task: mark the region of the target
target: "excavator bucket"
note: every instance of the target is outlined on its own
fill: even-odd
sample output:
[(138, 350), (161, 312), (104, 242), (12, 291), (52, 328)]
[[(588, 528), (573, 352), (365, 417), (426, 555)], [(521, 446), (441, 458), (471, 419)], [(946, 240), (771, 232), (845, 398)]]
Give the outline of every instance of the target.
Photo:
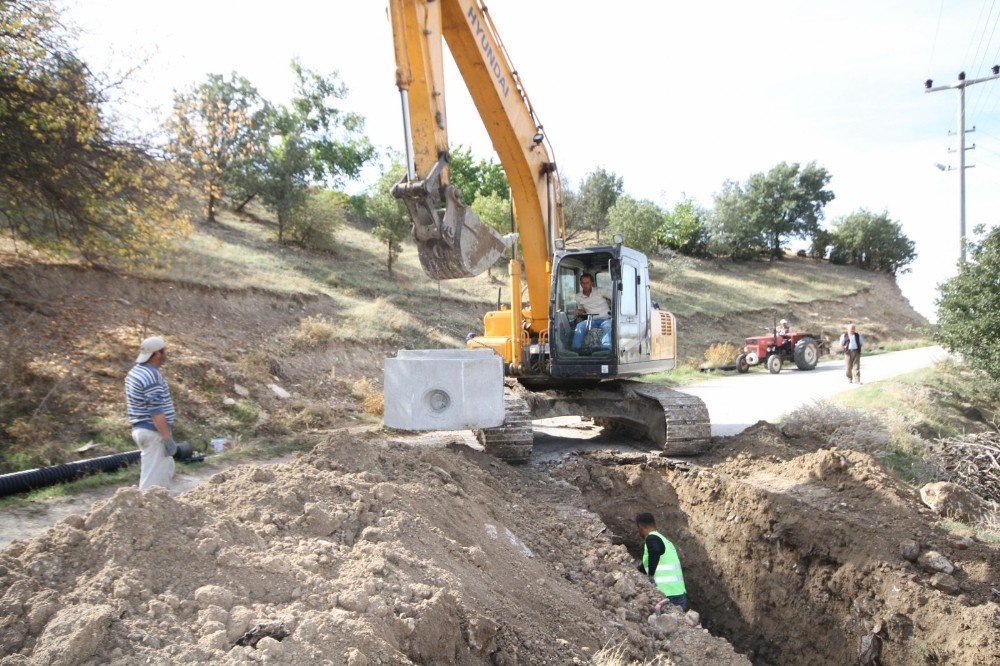
[(415, 230), (420, 261), (423, 268), (430, 277), (437, 279), (450, 279), (472, 277), (484, 272), (500, 258), (507, 244), (502, 236), (481, 221), (473, 211), (459, 200), (457, 190), (450, 185), (445, 187), (445, 209), (433, 211), (439, 219), (440, 237), (421, 240)]
[[(422, 267), (429, 276), (436, 279), (450, 279), (472, 277), (482, 273), (500, 258), (505, 248), (513, 242), (514, 235), (502, 236), (481, 221), (469, 207), (462, 203), (455, 187), (449, 184), (438, 187), (438, 166), (426, 179), (412, 182), (405, 178), (394, 186), (391, 193), (404, 204), (413, 223), (413, 233)], [(445, 205), (442, 211), (439, 207), (442, 193)]]

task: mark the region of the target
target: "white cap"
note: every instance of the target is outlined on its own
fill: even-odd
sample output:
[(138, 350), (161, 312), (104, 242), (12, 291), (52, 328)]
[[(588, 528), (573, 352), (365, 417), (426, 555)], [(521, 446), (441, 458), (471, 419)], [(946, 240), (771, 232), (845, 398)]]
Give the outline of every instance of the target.
[(783, 319), (781, 319), (779, 323), (783, 324), (787, 324), (788, 322), (787, 320)]
[(139, 348), (139, 353), (135, 360), (135, 363), (143, 363), (149, 360), (152, 354), (165, 348), (165, 341), (159, 337), (149, 337), (142, 341)]

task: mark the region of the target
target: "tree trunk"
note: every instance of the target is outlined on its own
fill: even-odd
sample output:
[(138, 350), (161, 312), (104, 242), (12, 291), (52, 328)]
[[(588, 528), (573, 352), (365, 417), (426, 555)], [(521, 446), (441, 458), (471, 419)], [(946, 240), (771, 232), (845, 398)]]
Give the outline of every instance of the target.
[(393, 254), (393, 249), (390, 243), (388, 250), (387, 261), (387, 270), (390, 277), (393, 275), (392, 269), (393, 259), (394, 259)]
[(236, 212), (242, 212), (245, 206), (257, 196), (256, 193), (252, 194), (239, 204), (235, 209)]
[(209, 194), (207, 209), (207, 221), (212, 223), (216, 222), (215, 211), (215, 203), (216, 199), (214, 194)]
[(278, 240), (279, 244), (283, 244), (284, 229), (285, 223), (285, 215), (279, 211), (277, 215), (278, 229)]

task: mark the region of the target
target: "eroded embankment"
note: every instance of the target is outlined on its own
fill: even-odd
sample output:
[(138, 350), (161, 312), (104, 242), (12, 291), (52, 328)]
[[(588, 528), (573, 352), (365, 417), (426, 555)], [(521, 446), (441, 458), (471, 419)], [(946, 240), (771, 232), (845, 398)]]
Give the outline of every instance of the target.
[(0, 553), (0, 664), (213, 663), (367, 664), (372, 663), (544, 664), (587, 663), (603, 646), (619, 646), (625, 658), (677, 664), (746, 664), (729, 646), (671, 609), (672, 621), (655, 628), (646, 621), (659, 594), (636, 570), (626, 548), (612, 544), (602, 521), (584, 507), (579, 490), (533, 469), (509, 467), (464, 446), (426, 450), (345, 433), (284, 465), (227, 470), (178, 498), (158, 490), (123, 489), (84, 516), (71, 516), (38, 538), (14, 542)]
[[(884, 341), (924, 337), (929, 324), (925, 318), (913, 309), (892, 276), (869, 272), (866, 276), (871, 282), (870, 286), (840, 299), (825, 299), (803, 302), (791, 301), (779, 307), (733, 312), (717, 317), (700, 314), (679, 317), (678, 327), (681, 332), (680, 343), (680, 354), (682, 358), (692, 357), (699, 358), (709, 345), (721, 342), (728, 342), (740, 345), (745, 337), (759, 335), (779, 318), (788, 318), (794, 330), (803, 330), (827, 339), (835, 339), (843, 330), (848, 321), (856, 322), (866, 337), (866, 344), (873, 347)], [(757, 286), (766, 289), (766, 283)]]
[[(989, 589), (998, 583), (998, 547), (947, 534), (933, 527), (914, 493), (887, 477), (869, 455), (841, 449), (798, 450), (771, 428), (759, 428), (732, 444), (703, 467), (669, 469), (661, 458), (604, 455), (576, 456), (554, 472), (581, 487), (586, 502), (635, 553), (640, 548), (631, 519), (639, 511), (651, 511), (661, 520), (661, 530), (674, 541), (682, 557), (688, 589), (705, 625), (760, 664), (910, 664), (936, 660), (965, 664), (1000, 664), (1000, 609)], [(930, 554), (935, 551), (951, 563), (942, 563)]]

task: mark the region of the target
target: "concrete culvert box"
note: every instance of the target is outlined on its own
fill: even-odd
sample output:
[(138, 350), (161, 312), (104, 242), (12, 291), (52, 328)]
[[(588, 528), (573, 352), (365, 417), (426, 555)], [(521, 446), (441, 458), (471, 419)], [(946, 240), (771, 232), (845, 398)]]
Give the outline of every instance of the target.
[(386, 358), (384, 377), (384, 422), (386, 426), (406, 430), (442, 430), (491, 428), (501, 425), (504, 419), (503, 378), (503, 361), (490, 350), (400, 350), (395, 358)]

